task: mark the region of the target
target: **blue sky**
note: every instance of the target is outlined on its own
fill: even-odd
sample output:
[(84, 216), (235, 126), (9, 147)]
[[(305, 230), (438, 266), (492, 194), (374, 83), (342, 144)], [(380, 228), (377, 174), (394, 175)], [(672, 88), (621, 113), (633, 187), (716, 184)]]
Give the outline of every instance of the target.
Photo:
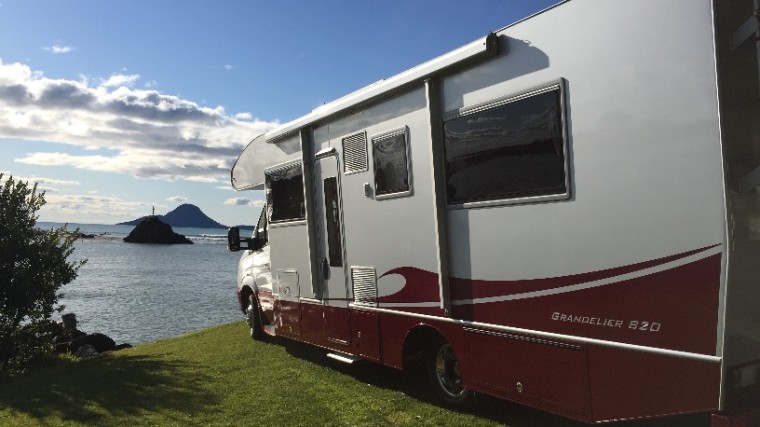
[(211, 217), (225, 224), (255, 223), (263, 197), (262, 192), (233, 192), (229, 183), (229, 168), (245, 144), (260, 133), (308, 113), (316, 107), (376, 81), (391, 76), (472, 41), (553, 4), (555, 0), (420, 0), (390, 1), (334, 0), (306, 1), (208, 0), (108, 2), (97, 0), (0, 0), (0, 173), (37, 182), (49, 203), (40, 212), (40, 221), (112, 224), (149, 214), (152, 206), (164, 214), (182, 203), (194, 203)]

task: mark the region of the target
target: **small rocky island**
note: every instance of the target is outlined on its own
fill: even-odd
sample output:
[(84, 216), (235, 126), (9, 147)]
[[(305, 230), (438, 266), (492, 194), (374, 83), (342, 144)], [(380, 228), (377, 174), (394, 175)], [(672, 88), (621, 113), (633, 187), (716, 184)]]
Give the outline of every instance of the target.
[(145, 218), (132, 230), (128, 236), (123, 239), (124, 242), (133, 243), (173, 244), (190, 244), (194, 243), (182, 235), (174, 232), (171, 226), (161, 221), (157, 216), (153, 215)]

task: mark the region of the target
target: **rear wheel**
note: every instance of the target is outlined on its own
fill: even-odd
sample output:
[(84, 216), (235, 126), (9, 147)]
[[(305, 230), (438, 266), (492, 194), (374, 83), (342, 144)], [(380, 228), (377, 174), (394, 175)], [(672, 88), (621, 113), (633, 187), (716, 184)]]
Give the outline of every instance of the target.
[(452, 347), (448, 342), (440, 341), (429, 347), (426, 359), (429, 381), (435, 398), (442, 403), (448, 406), (458, 408), (466, 408), (471, 407), (474, 403), (474, 393), (463, 386), (458, 362)]
[(262, 340), (265, 335), (262, 325), (260, 312), (255, 296), (251, 293), (248, 297), (249, 304), (246, 309), (245, 317), (250, 329), (250, 335), (253, 340)]

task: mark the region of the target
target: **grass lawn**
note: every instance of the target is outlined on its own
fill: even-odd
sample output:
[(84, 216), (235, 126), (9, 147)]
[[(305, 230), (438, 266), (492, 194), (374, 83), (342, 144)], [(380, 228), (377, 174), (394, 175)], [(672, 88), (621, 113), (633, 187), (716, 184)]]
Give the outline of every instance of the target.
[[(326, 358), (323, 351), (304, 345), (278, 340), (254, 342), (249, 339), (247, 327), (242, 321), (175, 338), (139, 346), (90, 360), (64, 360), (54, 366), (11, 382), (0, 383), (0, 426), (298, 426), (476, 426), (549, 427), (582, 426), (566, 419), (487, 397), (480, 397), (474, 410), (464, 413), (451, 411), (431, 403), (421, 378), (371, 364), (343, 365)], [(687, 427), (709, 426), (708, 418), (701, 416), (660, 420), (647, 423), (620, 423), (613, 426)]]

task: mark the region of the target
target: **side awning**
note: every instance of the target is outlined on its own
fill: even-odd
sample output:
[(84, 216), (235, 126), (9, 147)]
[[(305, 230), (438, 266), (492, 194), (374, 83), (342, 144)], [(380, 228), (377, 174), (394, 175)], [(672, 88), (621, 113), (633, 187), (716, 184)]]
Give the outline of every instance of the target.
[(301, 152), (299, 131), (319, 122), (326, 122), (330, 117), (334, 117), (361, 106), (370, 104), (391, 94), (422, 83), (426, 79), (444, 74), (458, 68), (496, 56), (499, 51), (499, 42), (496, 34), (490, 32), (487, 36), (387, 79), (368, 86), (316, 109), (309, 114), (285, 124), (270, 132), (257, 137), (242, 151), (231, 171), (231, 185), (236, 190), (263, 189), (264, 177), (264, 169), (297, 158), (295, 154)]
[(280, 143), (273, 143), (267, 142), (267, 134), (262, 134), (252, 140), (241, 153), (237, 159), (231, 170), (231, 185), (236, 190), (263, 190), (264, 180), (265, 179), (264, 170), (269, 167), (294, 159), (294, 154), (300, 153), (300, 144), (297, 139), (293, 139), (285, 140)]

